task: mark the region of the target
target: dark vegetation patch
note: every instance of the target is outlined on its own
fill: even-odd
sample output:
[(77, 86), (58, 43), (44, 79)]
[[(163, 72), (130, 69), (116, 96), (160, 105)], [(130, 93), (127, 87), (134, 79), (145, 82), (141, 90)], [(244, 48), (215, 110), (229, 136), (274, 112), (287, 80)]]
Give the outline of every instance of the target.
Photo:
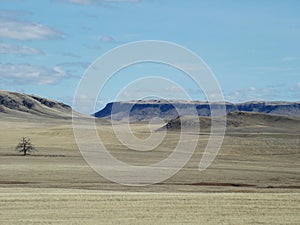
[(223, 186), (240, 187), (255, 187), (257, 186), (252, 184), (238, 183), (225, 183), (209, 182), (199, 182), (195, 183), (189, 183), (184, 185), (204, 186), (220, 186), (225, 187)]

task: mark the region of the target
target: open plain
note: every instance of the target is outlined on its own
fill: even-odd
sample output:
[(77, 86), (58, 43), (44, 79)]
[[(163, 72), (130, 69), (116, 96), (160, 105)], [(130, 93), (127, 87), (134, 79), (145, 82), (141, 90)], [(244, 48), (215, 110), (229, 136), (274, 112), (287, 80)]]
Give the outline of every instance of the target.
[[(197, 168), (208, 138), (208, 133), (204, 131), (198, 134), (190, 134), (191, 139), (201, 137), (194, 155), (184, 168), (171, 178), (161, 183), (143, 187), (133, 187), (116, 184), (105, 179), (92, 170), (83, 159), (76, 145), (72, 128), (71, 118), (51, 118), (36, 116), (23, 117), (1, 114), (0, 121), (0, 191), (0, 224), (59, 224), (300, 224), (300, 188), (300, 131), (297, 125), (290, 129), (283, 128), (248, 126), (228, 128), (222, 147), (216, 159), (207, 170), (200, 172)], [(161, 145), (153, 151), (139, 152), (131, 150), (120, 144), (114, 135), (109, 122), (99, 119), (97, 125), (99, 136), (112, 155), (125, 162), (137, 165), (147, 165), (158, 161), (168, 156), (172, 151), (178, 140), (178, 131), (170, 130)], [(23, 156), (14, 150), (19, 138), (29, 136), (38, 151), (27, 156)], [(134, 135), (144, 138), (149, 135), (148, 123), (143, 122), (130, 124)]]

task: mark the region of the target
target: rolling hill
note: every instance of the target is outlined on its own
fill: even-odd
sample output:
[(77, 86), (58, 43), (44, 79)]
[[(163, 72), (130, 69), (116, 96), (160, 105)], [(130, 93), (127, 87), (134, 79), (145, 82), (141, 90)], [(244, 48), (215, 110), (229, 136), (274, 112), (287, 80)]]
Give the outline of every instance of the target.
[[(240, 132), (243, 130), (246, 132), (252, 131), (250, 132), (276, 132), (276, 131), (280, 132), (285, 131), (291, 133), (295, 132), (296, 133), (300, 132), (300, 117), (290, 117), (277, 115), (273, 115), (264, 113), (250, 112), (239, 111), (235, 111), (227, 114), (226, 119), (226, 123), (227, 131), (236, 131)], [(173, 119), (169, 120), (164, 127), (169, 130), (177, 130), (181, 129), (181, 126), (190, 127), (200, 126), (200, 129), (208, 130), (211, 126), (211, 117), (195, 117), (183, 116)], [(218, 122), (218, 118), (216, 118), (217, 124)]]
[[(116, 102), (107, 104), (106, 107), (94, 115), (103, 121), (107, 121), (111, 119), (120, 120), (126, 120), (127, 112), (130, 111), (130, 116), (129, 118), (131, 122), (148, 121), (155, 117), (160, 117), (166, 121), (165, 129), (174, 130), (179, 130), (182, 124), (192, 127), (199, 126), (199, 121), (202, 129), (210, 129), (211, 124), (210, 111), (210, 105), (206, 102), (194, 101), (196, 102), (180, 101), (149, 100), (147, 101)], [(300, 103), (294, 102), (247, 102), (238, 104), (226, 103), (227, 116), (227, 129), (233, 129), (241, 131), (241, 129), (251, 129), (252, 131), (270, 130), (273, 132), (277, 130), (295, 131), (300, 132)], [(65, 119), (71, 119), (72, 115), (72, 108), (63, 103), (32, 95), (5, 91), (0, 91), (0, 117), (5, 118), (9, 117), (26, 118), (33, 118), (38, 117), (42, 118)], [(190, 116), (188, 108), (195, 105), (199, 117), (194, 117)], [(183, 115), (178, 115), (175, 107), (180, 108)], [(213, 103), (214, 107), (218, 108), (221, 103)]]
[(69, 106), (63, 103), (32, 95), (22, 94), (24, 93), (19, 93), (4, 91), (0, 91), (0, 115), (4, 116), (27, 117), (37, 116), (57, 118), (66, 118), (72, 116), (72, 108)]

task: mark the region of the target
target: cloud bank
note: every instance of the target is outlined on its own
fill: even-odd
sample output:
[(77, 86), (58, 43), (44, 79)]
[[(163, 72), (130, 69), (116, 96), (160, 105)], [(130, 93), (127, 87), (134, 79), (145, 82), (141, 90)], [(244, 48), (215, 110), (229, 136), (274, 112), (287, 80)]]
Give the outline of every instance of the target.
[(55, 39), (62, 38), (63, 34), (60, 32), (54, 29), (42, 24), (26, 21), (21, 20), (17, 18), (20, 15), (14, 11), (6, 11), (2, 10), (1, 12), (0, 10), (0, 38), (6, 38), (24, 41), (30, 40), (47, 39)]
[(70, 77), (67, 72), (58, 66), (51, 68), (46, 67), (27, 64), (13, 64), (9, 63), (5, 64), (0, 63), (0, 81), (6, 83), (17, 85), (28, 85), (32, 84), (37, 85), (51, 85), (59, 83), (62, 79)]
[(40, 55), (44, 53), (41, 50), (27, 46), (20, 46), (18, 45), (1, 42), (0, 43), (0, 54), (8, 54), (25, 55)]

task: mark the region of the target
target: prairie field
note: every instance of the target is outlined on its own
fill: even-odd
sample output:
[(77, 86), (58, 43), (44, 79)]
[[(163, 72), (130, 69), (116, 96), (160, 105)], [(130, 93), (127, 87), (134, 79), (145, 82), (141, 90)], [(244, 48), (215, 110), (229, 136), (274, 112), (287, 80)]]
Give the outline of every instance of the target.
[[(70, 119), (53, 119), (0, 117), (0, 209), (0, 224), (7, 224), (195, 224), (300, 224), (300, 194), (300, 137), (300, 130), (262, 130), (258, 134), (257, 127), (252, 130), (244, 128), (228, 130), (218, 156), (207, 170), (200, 172), (198, 166), (208, 139), (208, 133), (191, 134), (189, 138), (200, 138), (199, 143), (190, 161), (175, 175), (167, 180), (157, 184), (141, 187), (124, 186), (111, 182), (94, 172), (83, 159), (76, 145)], [(118, 142), (109, 123), (99, 120), (97, 127), (99, 135), (111, 154), (122, 161), (136, 165), (147, 165), (168, 157), (178, 140), (178, 132), (174, 131), (168, 132), (162, 144), (153, 151), (139, 152), (130, 150)], [(30, 137), (38, 151), (26, 156), (13, 150), (22, 136)], [(136, 123), (131, 125), (132, 133), (143, 139), (150, 134), (146, 123)]]
[(0, 225), (27, 225), (48, 224), (71, 225), (149, 225), (244, 225), (300, 225), (300, 0), (270, 1), (196, 0), (192, 1), (126, 0), (0, 0)]
[(19, 188), (7, 189), (1, 189), (0, 200), (0, 224), (37, 224), (296, 224), (300, 224), (300, 218), (299, 213), (300, 207), (300, 193), (280, 193), (168, 193), (138, 192), (116, 192), (94, 191), (67, 189), (34, 189)]

